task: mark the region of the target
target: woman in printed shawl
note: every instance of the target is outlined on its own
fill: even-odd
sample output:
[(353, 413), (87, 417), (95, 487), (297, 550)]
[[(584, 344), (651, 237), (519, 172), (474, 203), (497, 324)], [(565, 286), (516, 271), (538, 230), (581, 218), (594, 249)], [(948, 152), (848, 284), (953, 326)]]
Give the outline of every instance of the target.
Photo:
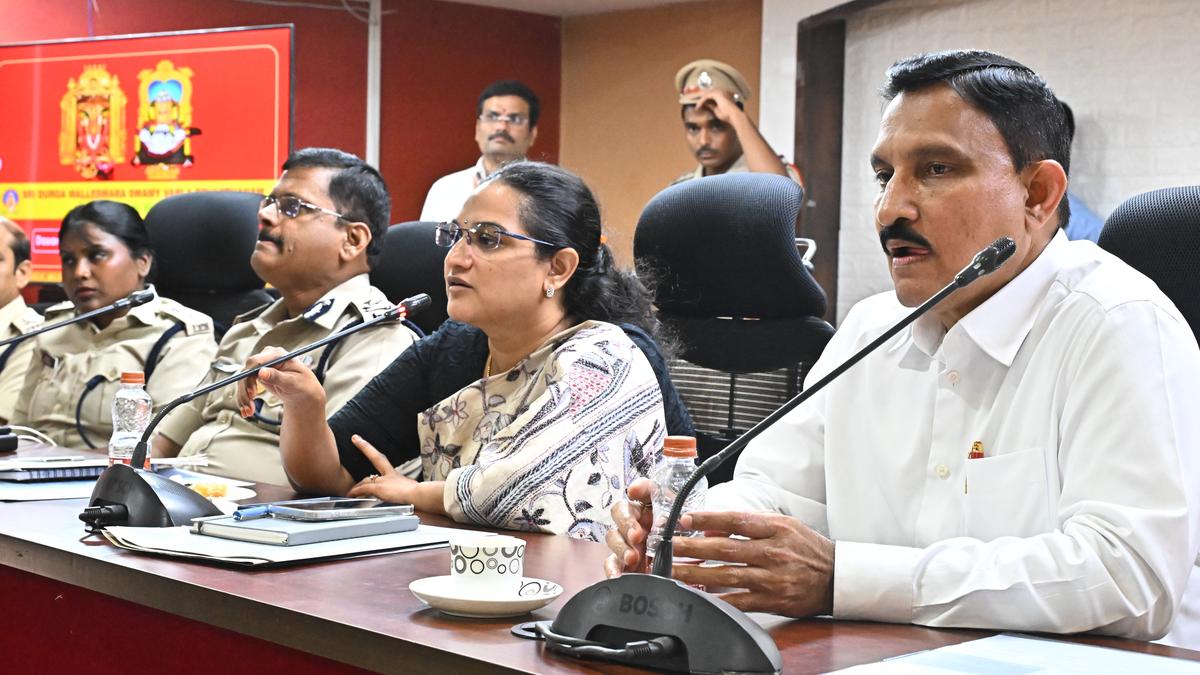
[[(389, 502), (412, 503), (421, 511), (446, 514), (459, 521), (513, 529), (559, 533), (600, 541), (611, 524), (609, 508), (635, 476), (647, 475), (660, 454), (665, 428), (663, 397), (654, 370), (630, 335), (654, 335), (649, 293), (632, 273), (618, 270), (601, 234), (599, 207), (581, 179), (556, 166), (526, 162), (507, 166), (477, 188), (456, 220), (438, 227), (437, 242), (450, 248), (444, 264), (450, 322), (397, 359), (327, 423), (323, 417), (324, 393), (307, 368), (293, 362), (261, 371), (258, 380), (282, 399), (287, 410), (280, 437), (284, 467), (296, 487), (309, 492), (377, 497)], [(421, 482), (393, 468), (415, 454), (404, 445), (406, 416), (416, 417)], [(439, 382), (449, 381), (467, 364), (470, 384), (439, 393)], [(250, 360), (257, 364), (280, 353), (268, 351)], [(244, 401), (256, 383), (250, 382), (239, 392)]]

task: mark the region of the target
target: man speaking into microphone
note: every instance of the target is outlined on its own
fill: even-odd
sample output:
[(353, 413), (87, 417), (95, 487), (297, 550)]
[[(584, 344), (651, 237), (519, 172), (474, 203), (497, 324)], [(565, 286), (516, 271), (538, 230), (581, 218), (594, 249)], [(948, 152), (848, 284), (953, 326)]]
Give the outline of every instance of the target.
[[(379, 171), (355, 156), (335, 149), (307, 148), (294, 153), (285, 161), (281, 178), (259, 208), (260, 236), (250, 262), (256, 273), (280, 292), (280, 300), (238, 317), (221, 342), (208, 376), (200, 384), (216, 381), (240, 370), (248, 357), (270, 346), (290, 350), (316, 341), (354, 323), (370, 319), (392, 308), (384, 294), (369, 283), (368, 273), (382, 249), (382, 239), (389, 222), (390, 197)], [(208, 471), (245, 480), (287, 485), (278, 448), (283, 403), (265, 390), (255, 399), (253, 416), (245, 418), (240, 414), (234, 386), (218, 390), (178, 408), (163, 420), (153, 449), (157, 456), (208, 454)], [(337, 410), (414, 341), (416, 336), (400, 322), (391, 322), (348, 336), (305, 357), (326, 392), (329, 414)]]
[[(893, 64), (883, 90), (887, 104), (870, 160), (879, 186), (874, 219), (896, 289), (861, 301), (848, 315), (807, 379), (814, 383), (949, 283), (980, 249), (1002, 236), (1013, 238), (1017, 250), (1007, 264), (948, 298), (749, 444), (741, 456), (734, 480), (709, 490), (708, 511), (684, 518), (680, 526), (709, 532), (707, 537), (674, 540), (675, 555), (739, 563), (717, 567), (676, 566), (673, 575), (684, 583), (734, 588), (722, 597), (745, 611), (963, 627), (1066, 633), (1090, 631), (1144, 640), (1163, 637), (1177, 645), (1200, 648), (1199, 589), (1185, 593), (1200, 543), (1200, 351), (1186, 321), (1151, 281), (1089, 242), (1069, 242), (1060, 230), (1069, 218), (1066, 198), (1070, 138), (1058, 101), (1039, 75), (1017, 62), (988, 52), (958, 51), (915, 56)], [(630, 499), (615, 506), (607, 574), (644, 570), (648, 484), (631, 486)]]

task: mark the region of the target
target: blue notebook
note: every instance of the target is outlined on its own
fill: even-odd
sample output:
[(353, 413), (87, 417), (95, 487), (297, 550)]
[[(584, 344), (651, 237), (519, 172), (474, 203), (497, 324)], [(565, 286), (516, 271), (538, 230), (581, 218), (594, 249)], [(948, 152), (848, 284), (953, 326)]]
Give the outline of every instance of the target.
[(212, 517), (193, 520), (192, 533), (258, 543), (289, 546), (415, 530), (419, 523), (419, 518), (415, 514), (369, 518), (361, 518), (327, 521), (303, 521), (269, 517), (238, 521), (231, 516)]

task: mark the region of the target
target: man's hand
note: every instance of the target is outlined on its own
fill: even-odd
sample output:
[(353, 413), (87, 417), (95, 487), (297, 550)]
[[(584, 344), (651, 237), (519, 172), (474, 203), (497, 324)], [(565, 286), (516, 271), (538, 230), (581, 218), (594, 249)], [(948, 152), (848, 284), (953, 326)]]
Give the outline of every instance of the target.
[[(706, 531), (706, 537), (690, 538), (676, 537), (673, 542), (675, 555), (735, 564), (716, 567), (689, 565), (673, 565), (673, 577), (684, 583), (744, 590), (723, 593), (719, 597), (743, 611), (768, 612), (797, 618), (833, 613), (834, 543), (797, 520), (780, 514), (724, 512), (696, 512), (682, 517), (680, 528)], [(749, 541), (728, 538), (732, 534), (748, 537)]]
[(713, 89), (706, 92), (703, 98), (698, 101), (696, 105), (697, 109), (706, 109), (711, 110), (717, 119), (732, 126), (742, 118), (748, 119), (745, 112), (737, 106), (730, 93), (722, 89)]
[(614, 526), (606, 535), (606, 542), (613, 552), (606, 560), (604, 565), (606, 577), (611, 578), (619, 576), (625, 572), (646, 572), (648, 568), (645, 552), (646, 541), (652, 525), (651, 490), (651, 482), (645, 478), (639, 478), (630, 485), (627, 492), (629, 500), (616, 502), (611, 509)]

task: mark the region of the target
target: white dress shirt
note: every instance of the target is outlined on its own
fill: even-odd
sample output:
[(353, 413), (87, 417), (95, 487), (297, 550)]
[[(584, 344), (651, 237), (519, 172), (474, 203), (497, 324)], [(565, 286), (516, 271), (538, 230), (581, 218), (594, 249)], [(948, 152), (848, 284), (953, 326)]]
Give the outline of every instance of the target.
[[(739, 461), (736, 478), (709, 491), (709, 509), (774, 510), (800, 519), (835, 540), (834, 615), (839, 618), (1061, 633), (1091, 631), (1140, 639), (1155, 639), (1167, 632), (1179, 611), (1170, 642), (1198, 649), (1195, 597), (1182, 600), (1200, 543), (1200, 351), (1188, 325), (1153, 283), (1089, 241), (1069, 242), (1061, 232), (1026, 270), (947, 331), (927, 314), (750, 444)], [(891, 292), (865, 299), (850, 312), (807, 379), (812, 384), (909, 312)], [(982, 443), (984, 458), (967, 459), (975, 441)]]
[(457, 218), (466, 200), (487, 174), (482, 155), (474, 166), (439, 178), (431, 187), (424, 203), (419, 221), (428, 222), (446, 222)]

